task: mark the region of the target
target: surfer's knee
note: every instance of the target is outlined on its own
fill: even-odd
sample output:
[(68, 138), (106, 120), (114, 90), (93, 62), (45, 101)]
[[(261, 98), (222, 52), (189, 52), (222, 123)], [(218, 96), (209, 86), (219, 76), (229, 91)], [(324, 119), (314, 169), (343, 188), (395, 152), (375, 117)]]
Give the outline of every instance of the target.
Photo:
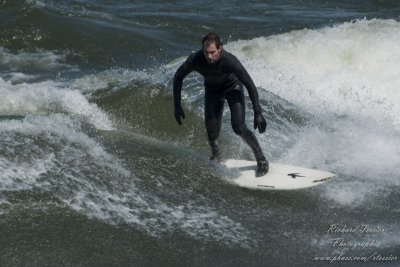
[(233, 130), (237, 135), (242, 136), (246, 133), (247, 128), (246, 125), (242, 124), (232, 124), (232, 128)]

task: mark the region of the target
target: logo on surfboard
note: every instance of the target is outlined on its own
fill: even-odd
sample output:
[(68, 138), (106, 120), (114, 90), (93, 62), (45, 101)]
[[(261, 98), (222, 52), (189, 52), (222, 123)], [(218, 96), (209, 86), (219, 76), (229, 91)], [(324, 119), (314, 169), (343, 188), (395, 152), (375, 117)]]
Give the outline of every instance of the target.
[(301, 173), (290, 173), (287, 175), (292, 177), (290, 178), (296, 179), (296, 177), (306, 177), (299, 174)]

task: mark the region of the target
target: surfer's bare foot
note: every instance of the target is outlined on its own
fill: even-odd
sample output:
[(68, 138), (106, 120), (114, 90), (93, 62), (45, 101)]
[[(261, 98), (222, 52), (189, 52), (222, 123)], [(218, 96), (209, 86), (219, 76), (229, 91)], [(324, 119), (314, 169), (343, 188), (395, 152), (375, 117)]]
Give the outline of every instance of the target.
[(269, 163), (265, 158), (261, 158), (263, 159), (257, 161), (257, 164), (256, 177), (259, 177), (263, 176), (268, 173), (269, 169)]

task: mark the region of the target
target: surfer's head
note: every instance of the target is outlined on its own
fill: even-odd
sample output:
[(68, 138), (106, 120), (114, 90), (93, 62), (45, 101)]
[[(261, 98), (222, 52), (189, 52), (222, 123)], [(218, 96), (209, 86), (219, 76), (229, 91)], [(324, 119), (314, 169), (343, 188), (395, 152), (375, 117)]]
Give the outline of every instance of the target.
[(215, 33), (211, 32), (204, 36), (202, 40), (203, 53), (206, 59), (209, 63), (215, 63), (220, 57), (222, 53), (223, 45), (221, 40), (219, 36)]

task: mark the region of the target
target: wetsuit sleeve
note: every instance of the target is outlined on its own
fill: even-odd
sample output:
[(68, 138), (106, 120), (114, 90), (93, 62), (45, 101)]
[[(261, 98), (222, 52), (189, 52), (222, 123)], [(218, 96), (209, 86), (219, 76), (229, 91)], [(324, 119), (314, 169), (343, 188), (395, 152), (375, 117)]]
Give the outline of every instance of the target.
[(233, 64), (233, 72), (237, 78), (241, 81), (246, 88), (247, 90), (253, 106), (254, 112), (255, 114), (260, 113), (261, 113), (261, 107), (259, 103), (259, 98), (258, 94), (257, 89), (252, 79), (245, 68), (244, 67), (237, 58), (235, 58), (235, 62)]
[(174, 105), (176, 107), (181, 105), (181, 92), (182, 88), (183, 80), (188, 74), (194, 70), (194, 62), (193, 64), (194, 58), (194, 54), (193, 54), (188, 57), (188, 58), (177, 70), (174, 76), (173, 85)]

